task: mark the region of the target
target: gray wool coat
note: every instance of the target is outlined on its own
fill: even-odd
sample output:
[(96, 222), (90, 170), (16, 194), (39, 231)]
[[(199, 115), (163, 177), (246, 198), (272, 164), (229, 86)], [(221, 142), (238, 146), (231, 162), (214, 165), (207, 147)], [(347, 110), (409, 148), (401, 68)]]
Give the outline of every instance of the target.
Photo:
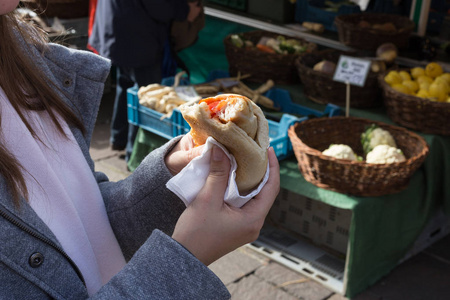
[[(50, 80), (54, 81), (64, 94), (63, 99), (76, 111), (86, 127), (87, 132), (84, 136), (78, 128), (71, 129), (99, 185), (111, 224), (122, 250), (128, 262), (126, 266), (94, 295), (93, 299), (230, 299), (229, 292), (216, 275), (184, 248), (170, 237), (179, 216), (185, 207), (182, 201), (165, 188), (165, 184), (171, 176), (164, 163), (163, 157), (175, 144), (176, 140), (170, 141), (165, 145), (149, 154), (133, 174), (120, 182), (110, 182), (104, 173), (95, 172), (94, 163), (89, 154), (90, 141), (103, 92), (103, 87), (110, 68), (110, 61), (89, 52), (70, 49), (52, 43), (43, 55), (34, 47), (31, 52), (32, 60), (36, 62)], [(88, 299), (88, 294), (81, 275), (76, 266), (64, 252), (58, 241), (50, 230), (23, 199), (20, 209), (16, 209), (12, 202), (12, 198), (6, 189), (4, 178), (0, 176), (0, 299)]]

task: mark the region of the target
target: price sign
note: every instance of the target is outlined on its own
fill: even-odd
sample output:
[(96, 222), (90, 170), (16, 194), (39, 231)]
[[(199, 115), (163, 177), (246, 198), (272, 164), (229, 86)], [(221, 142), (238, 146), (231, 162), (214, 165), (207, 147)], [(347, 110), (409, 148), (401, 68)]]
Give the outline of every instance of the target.
[(371, 65), (371, 61), (363, 59), (346, 56), (340, 56), (336, 70), (334, 74), (333, 80), (340, 82), (347, 83), (358, 86), (363, 87), (365, 83), (367, 76), (369, 70)]

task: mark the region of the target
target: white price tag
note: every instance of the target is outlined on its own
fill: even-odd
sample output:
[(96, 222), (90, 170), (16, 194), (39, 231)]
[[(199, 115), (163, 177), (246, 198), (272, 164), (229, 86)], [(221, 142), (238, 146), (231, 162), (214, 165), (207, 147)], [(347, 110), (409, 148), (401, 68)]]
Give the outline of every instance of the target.
[(370, 60), (361, 59), (342, 55), (339, 59), (338, 63), (333, 79), (335, 81), (346, 83), (362, 87), (364, 86), (371, 64)]

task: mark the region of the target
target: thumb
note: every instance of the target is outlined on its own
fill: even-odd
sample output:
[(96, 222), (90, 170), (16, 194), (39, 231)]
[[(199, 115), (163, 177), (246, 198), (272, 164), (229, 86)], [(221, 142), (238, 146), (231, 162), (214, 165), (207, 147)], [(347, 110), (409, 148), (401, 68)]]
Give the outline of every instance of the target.
[(209, 177), (215, 178), (213, 180), (217, 180), (225, 185), (225, 187), (227, 186), (229, 170), (230, 170), (230, 163), (228, 158), (224, 152), (223, 151), (223, 150), (216, 146), (213, 146), (212, 151), (212, 153), (210, 163), (210, 172)]
[(230, 162), (223, 150), (216, 146), (213, 146), (212, 151), (210, 162), (210, 171), (205, 184), (199, 194), (200, 198), (207, 199), (212, 204), (223, 205), (224, 196), (226, 189), (228, 185), (228, 180), (230, 169)]

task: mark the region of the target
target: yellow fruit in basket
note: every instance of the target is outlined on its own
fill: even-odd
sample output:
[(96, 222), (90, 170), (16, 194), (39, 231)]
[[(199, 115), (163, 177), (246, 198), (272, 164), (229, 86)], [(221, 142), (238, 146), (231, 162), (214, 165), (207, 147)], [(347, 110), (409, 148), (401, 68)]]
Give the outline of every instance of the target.
[(401, 83), (406, 86), (410, 89), (410, 91), (414, 93), (418, 91), (419, 89), (419, 84), (415, 81), (410, 80), (406, 80)]
[(450, 73), (445, 73), (441, 75), (436, 78), (441, 78), (445, 80), (450, 86)]
[(431, 83), (427, 82), (423, 82), (419, 84), (419, 90), (424, 90), (428, 91), (429, 87)]
[(411, 69), (411, 74), (414, 79), (418, 78), (420, 76), (425, 75), (425, 69), (424, 69), (420, 67), (415, 67)]
[(409, 72), (405, 71), (400, 71), (399, 74), (403, 81), (410, 80), (411, 80), (411, 74), (410, 76)]
[(450, 86), (444, 78), (441, 78), (439, 77), (435, 79), (433, 83), (437, 83), (442, 85), (446, 87), (446, 90), (448, 94), (450, 91)]
[(411, 89), (406, 86), (400, 83), (395, 83), (397, 84), (393, 84), (391, 87), (395, 90), (402, 93), (407, 94), (412, 94)]
[(433, 82), (433, 78), (430, 77), (425, 75), (422, 75), (417, 78), (416, 77), (416, 81), (420, 84), (419, 85), (424, 82), (427, 82), (431, 84)]
[(395, 84), (400, 84), (403, 80), (402, 78), (397, 71), (391, 71), (385, 76), (384, 80), (391, 86)]
[(445, 101), (448, 97), (447, 86), (444, 85), (444, 84), (437, 82), (438, 83), (433, 82), (430, 86), (428, 91), (431, 98), (437, 101), (441, 102)]
[(442, 74), (443, 74), (443, 70), (441, 66), (438, 63), (432, 62), (428, 64), (427, 65), (425, 69), (425, 74), (430, 77), (435, 78)]
[(400, 76), (403, 80), (403, 81), (407, 80), (411, 80), (412, 78), (409, 72), (403, 70), (398, 72)]
[(422, 89), (418, 91), (416, 95), (417, 97), (424, 98), (429, 98), (430, 96), (427, 90), (422, 90)]

